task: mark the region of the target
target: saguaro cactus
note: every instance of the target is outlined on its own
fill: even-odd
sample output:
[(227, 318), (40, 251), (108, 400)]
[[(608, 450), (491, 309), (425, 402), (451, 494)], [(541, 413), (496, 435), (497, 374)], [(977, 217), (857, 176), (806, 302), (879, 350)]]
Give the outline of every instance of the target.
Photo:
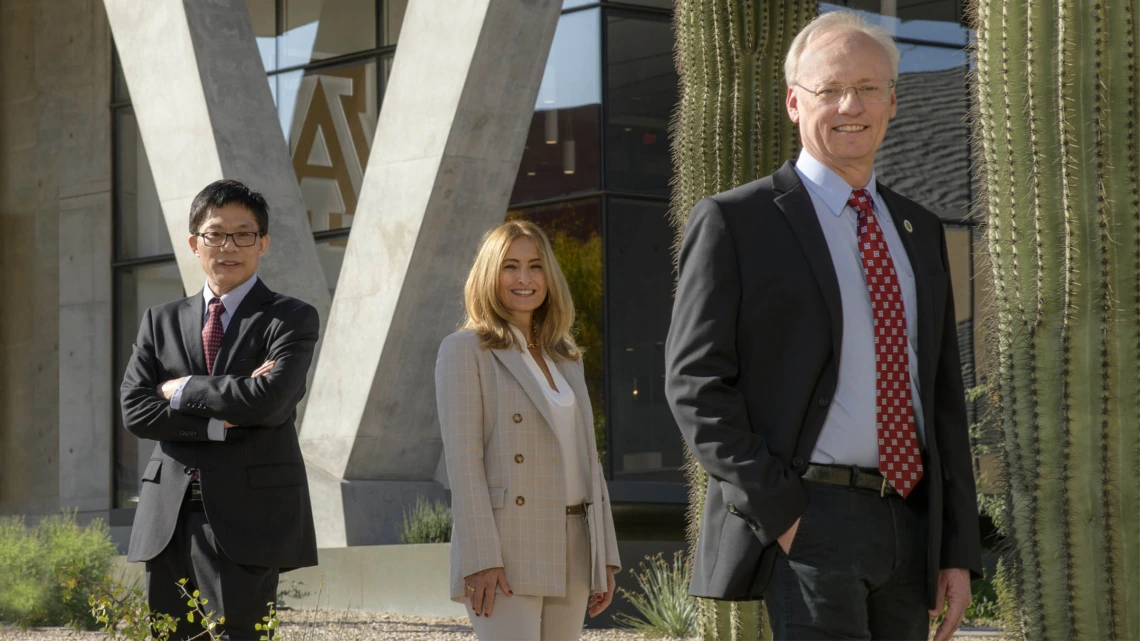
[[(769, 174), (797, 153), (799, 142), (795, 125), (788, 120), (784, 105), (786, 89), (783, 73), (783, 59), (796, 33), (818, 14), (818, 3), (813, 0), (678, 0), (675, 7), (676, 63), (680, 79), (680, 103), (671, 127), (674, 175), (671, 211), (679, 244), (689, 212), (698, 200)], [(748, 641), (762, 638), (767, 625), (759, 602), (733, 603), (701, 602), (700, 607), (700, 633), (703, 640)], [(691, 545), (696, 545), (708, 477), (690, 456), (685, 470), (690, 484), (688, 536)]]
[(1010, 579), (1018, 605), (1018, 630), (1026, 639), (1140, 639), (1140, 142), (1137, 131), (1138, 68), (1137, 29), (1140, 5), (1099, 0), (976, 0), (973, 8), (976, 32), (975, 129), (984, 189), (981, 194), (993, 282), (1000, 427), (1003, 433), (1007, 504), (998, 524), (1013, 543)]

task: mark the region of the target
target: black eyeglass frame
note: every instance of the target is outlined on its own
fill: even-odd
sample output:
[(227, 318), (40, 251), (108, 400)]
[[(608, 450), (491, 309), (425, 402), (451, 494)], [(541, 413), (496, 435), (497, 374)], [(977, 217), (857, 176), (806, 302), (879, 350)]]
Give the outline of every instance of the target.
[[(256, 245), (257, 240), (265, 236), (265, 232), (258, 231), (256, 232), (236, 232), (232, 233), (216, 232), (195, 232), (194, 236), (201, 238), (203, 242), (207, 247), (216, 248), (224, 247), (227, 242), (232, 239), (235, 247), (244, 248)], [(220, 244), (212, 245), (206, 238), (206, 234), (223, 234), (224, 236)], [(237, 237), (238, 234), (255, 234), (253, 241), (244, 245), (239, 243)]]

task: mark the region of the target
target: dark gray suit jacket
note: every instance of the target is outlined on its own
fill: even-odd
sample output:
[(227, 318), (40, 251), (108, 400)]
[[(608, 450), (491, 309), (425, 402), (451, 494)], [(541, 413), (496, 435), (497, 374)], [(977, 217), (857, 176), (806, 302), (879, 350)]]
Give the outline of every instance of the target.
[[(129, 561), (147, 561), (158, 555), (172, 538), (192, 468), (199, 468), (205, 510), (217, 540), (230, 558), (240, 564), (285, 569), (317, 565), (316, 538), (304, 464), (295, 428), (296, 407), (302, 397), (319, 330), (318, 312), (305, 302), (275, 293), (259, 280), (233, 313), (217, 356), (213, 376), (207, 375), (202, 339), (204, 300), (202, 293), (146, 310), (121, 387), (122, 414), (126, 428), (139, 437), (159, 441), (145, 470), (129, 548)], [(193, 374), (183, 392), (178, 412), (156, 390), (162, 382)], [(210, 441), (206, 430), (209, 418), (224, 419), (238, 426), (227, 430), (225, 441)], [(266, 360), (277, 361), (269, 375), (251, 379), (249, 375)]]
[[(690, 215), (680, 255), (678, 287), (666, 349), (666, 395), (687, 444), (710, 476), (690, 591), (695, 596), (735, 600), (759, 599), (767, 586), (778, 548), (776, 541), (804, 511), (807, 500), (801, 477), (810, 461), (837, 384), (842, 324), (840, 291), (829, 249), (808, 192), (789, 161), (776, 174), (698, 202)], [(949, 269), (943, 227), (934, 213), (878, 184), (878, 190), (890, 210), (915, 273), (917, 299), (919, 380), (927, 441), (925, 475), (929, 523), (929, 600), (933, 603), (938, 569), (960, 567), (981, 576), (980, 534)], [(914, 232), (904, 232), (906, 220)]]

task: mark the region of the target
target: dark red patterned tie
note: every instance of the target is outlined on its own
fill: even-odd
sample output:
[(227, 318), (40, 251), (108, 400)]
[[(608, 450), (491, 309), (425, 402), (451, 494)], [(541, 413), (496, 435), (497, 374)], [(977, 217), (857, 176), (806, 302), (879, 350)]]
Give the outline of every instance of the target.
[(874, 214), (871, 194), (863, 189), (853, 190), (847, 204), (858, 213), (858, 246), (870, 297), (874, 323), (877, 372), (876, 402), (877, 408), (876, 417), (879, 448), (879, 471), (900, 495), (906, 498), (922, 478), (923, 470), (920, 447), (914, 422), (909, 366), (907, 325), (902, 293), (888, 247)]
[(212, 375), (212, 371), (222, 340), (224, 332), (221, 317), (225, 310), (224, 304), (220, 298), (212, 298), (209, 304), (209, 316), (202, 333), (203, 345), (206, 361), (207, 373)]

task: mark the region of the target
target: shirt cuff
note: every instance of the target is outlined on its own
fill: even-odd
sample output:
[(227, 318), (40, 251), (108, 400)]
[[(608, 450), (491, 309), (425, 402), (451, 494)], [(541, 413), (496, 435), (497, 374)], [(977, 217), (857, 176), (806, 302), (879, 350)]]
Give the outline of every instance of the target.
[(183, 391), (192, 376), (187, 376), (173, 394), (170, 400), (170, 408), (178, 412), (180, 410), (181, 396), (182, 398)]
[(226, 441), (226, 431), (223, 419), (210, 418), (208, 424), (208, 438), (212, 441)]

